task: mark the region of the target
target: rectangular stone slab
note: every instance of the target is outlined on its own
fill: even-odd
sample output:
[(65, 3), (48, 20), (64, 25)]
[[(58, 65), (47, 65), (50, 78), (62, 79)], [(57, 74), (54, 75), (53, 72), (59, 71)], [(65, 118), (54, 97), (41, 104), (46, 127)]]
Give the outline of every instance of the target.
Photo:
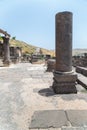
[(29, 129), (30, 127), (30, 129), (39, 128), (51, 128), (49, 127), (55, 128), (59, 128), (63, 126), (67, 126), (68, 123), (67, 120), (65, 112), (62, 110), (47, 110), (43, 111), (36, 111), (33, 116), (31, 122)]
[(86, 130), (82, 127), (71, 127), (69, 128), (61, 128), (61, 130)]
[(72, 126), (87, 126), (87, 110), (67, 110), (66, 112), (69, 120)]

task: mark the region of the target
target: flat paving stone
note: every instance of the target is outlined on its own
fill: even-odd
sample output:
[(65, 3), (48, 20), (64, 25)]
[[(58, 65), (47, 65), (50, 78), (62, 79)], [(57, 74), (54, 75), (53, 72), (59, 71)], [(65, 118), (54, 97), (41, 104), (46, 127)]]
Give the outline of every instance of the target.
[(87, 127), (84, 127), (84, 130), (87, 130)]
[(72, 126), (83, 126), (81, 127), (87, 126), (87, 110), (67, 110), (66, 112), (69, 120)]
[(70, 128), (61, 128), (61, 130), (86, 130), (82, 127), (72, 127)]
[(43, 111), (36, 111), (33, 116), (31, 122), (30, 126), (31, 130), (33, 128), (51, 128), (49, 127), (55, 128), (59, 128), (63, 126), (67, 126), (67, 120), (65, 112), (62, 110), (47, 110)]

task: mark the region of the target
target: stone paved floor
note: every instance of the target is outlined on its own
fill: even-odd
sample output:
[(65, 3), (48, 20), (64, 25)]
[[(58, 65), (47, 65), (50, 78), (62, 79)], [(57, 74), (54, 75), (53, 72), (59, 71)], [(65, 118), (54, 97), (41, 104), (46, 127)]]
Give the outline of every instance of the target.
[[(53, 74), (48, 72), (45, 72), (46, 68), (43, 64), (41, 65), (33, 65), (29, 63), (19, 63), (21, 64), (12, 65), (9, 67), (3, 68), (5, 67), (0, 67), (0, 130), (29, 130), (29, 125), (31, 121), (31, 118), (34, 112), (40, 110), (87, 110), (87, 95), (86, 91), (79, 86), (77, 86), (78, 88), (78, 94), (60, 95), (55, 95), (51, 89), (50, 88), (51, 84), (52, 86), (53, 78)], [(73, 127), (67, 129), (67, 130), (87, 130), (87, 126), (86, 128), (71, 128)], [(66, 130), (66, 129), (67, 128), (61, 128), (62, 130)], [(49, 130), (53, 130), (53, 128), (49, 128)], [(55, 130), (60, 130), (59, 128)]]

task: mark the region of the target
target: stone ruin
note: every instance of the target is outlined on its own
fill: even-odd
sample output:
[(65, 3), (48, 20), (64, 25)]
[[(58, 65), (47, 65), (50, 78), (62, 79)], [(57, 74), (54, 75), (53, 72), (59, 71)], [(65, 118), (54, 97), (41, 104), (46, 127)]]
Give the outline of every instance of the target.
[(29, 61), (33, 64), (41, 64), (45, 62), (45, 60), (44, 55), (40, 54), (37, 55), (33, 54), (31, 56), (31, 61)]
[(3, 42), (3, 46), (1, 43), (0, 51), (2, 48), (3, 52), (0, 52), (1, 54), (2, 57), (3, 55), (3, 62), (4, 66), (8, 66), (9, 65), (11, 61), (10, 60), (10, 55), (9, 44), (10, 34), (8, 34), (5, 30), (4, 32), (1, 28), (0, 30), (0, 34), (1, 33), (5, 36), (2, 36)]
[(10, 34), (9, 34), (5, 31), (1, 29), (0, 28), (0, 33), (4, 35), (5, 36), (0, 37), (2, 38), (2, 41), (0, 41), (0, 58), (3, 62), (4, 66), (8, 66), (12, 63), (10, 62), (16, 63), (21, 61), (22, 51), (23, 50), (19, 47), (14, 47), (9, 45)]
[(52, 79), (54, 79), (52, 87), (53, 91), (58, 94), (64, 94), (73, 93), (77, 93), (76, 86), (75, 86), (76, 84), (77, 76), (72, 69), (72, 13), (70, 12), (63, 12), (56, 14), (56, 62), (55, 69), (53, 75), (54, 73), (54, 78)]
[(47, 72), (53, 72), (55, 69), (55, 62), (56, 64), (55, 59), (50, 58), (50, 59), (47, 60)]
[(21, 62), (22, 56), (22, 51), (21, 47), (18, 47), (10, 46), (10, 58), (13, 63), (16, 63)]
[(45, 56), (42, 52), (41, 48), (36, 48), (35, 52), (31, 55), (31, 61), (29, 61), (33, 64), (39, 64), (44, 63), (45, 57)]
[(87, 67), (87, 53), (82, 53), (80, 54), (76, 56), (76, 55), (72, 57), (72, 62), (74, 67), (79, 66), (83, 67)]
[(22, 62), (26, 63), (31, 62), (31, 54), (22, 54), (21, 62)]

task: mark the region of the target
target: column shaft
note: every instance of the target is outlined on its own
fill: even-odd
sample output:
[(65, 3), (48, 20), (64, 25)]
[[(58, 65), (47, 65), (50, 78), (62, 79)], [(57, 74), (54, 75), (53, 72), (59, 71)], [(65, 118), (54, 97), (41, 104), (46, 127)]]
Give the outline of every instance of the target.
[(71, 71), (72, 71), (72, 13), (70, 12), (64, 12), (56, 14), (56, 71), (66, 72)]
[(4, 53), (4, 57), (3, 62), (5, 65), (9, 65), (10, 63), (10, 55), (9, 42), (9, 38), (3, 37), (3, 43)]

